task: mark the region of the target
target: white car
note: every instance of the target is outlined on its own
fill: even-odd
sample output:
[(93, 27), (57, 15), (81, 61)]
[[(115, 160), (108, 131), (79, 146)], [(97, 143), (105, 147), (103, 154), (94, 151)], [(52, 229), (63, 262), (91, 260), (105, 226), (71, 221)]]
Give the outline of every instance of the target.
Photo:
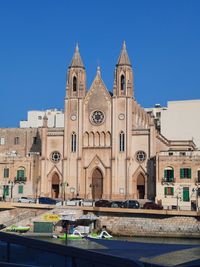
[(18, 202), (21, 203), (36, 203), (35, 199), (28, 197), (22, 197), (20, 198), (19, 198)]

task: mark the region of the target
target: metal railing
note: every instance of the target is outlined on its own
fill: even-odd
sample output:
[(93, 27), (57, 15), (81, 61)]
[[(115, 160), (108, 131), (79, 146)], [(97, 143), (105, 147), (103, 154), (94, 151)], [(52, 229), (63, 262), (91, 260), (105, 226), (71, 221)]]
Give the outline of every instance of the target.
[(16, 266), (13, 264), (23, 264), (26, 266), (43, 266), (66, 267), (97, 267), (101, 266), (108, 267), (119, 267), (123, 266), (130, 267), (137, 267), (141, 266), (133, 260), (119, 257), (98, 252), (65, 245), (58, 244), (30, 238), (22, 236), (0, 232), (0, 261), (4, 263), (11, 263), (11, 266)]

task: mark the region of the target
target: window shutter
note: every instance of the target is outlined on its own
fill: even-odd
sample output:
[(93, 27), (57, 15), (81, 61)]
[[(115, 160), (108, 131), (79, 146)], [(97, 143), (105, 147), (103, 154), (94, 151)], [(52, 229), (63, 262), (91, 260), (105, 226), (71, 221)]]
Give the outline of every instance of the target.
[(189, 201), (190, 200), (189, 197), (189, 188), (188, 187), (184, 187), (183, 190), (183, 201)]
[(188, 171), (188, 178), (191, 178), (191, 168), (189, 168)]
[(180, 178), (184, 178), (184, 169), (181, 168), (180, 171)]
[(167, 187), (165, 187), (164, 190), (164, 194), (167, 195)]
[(23, 185), (19, 185), (18, 188), (18, 192), (19, 194), (23, 194)]
[(164, 170), (164, 178), (167, 178), (167, 170)]
[(174, 187), (172, 187), (171, 190), (171, 195), (174, 195)]
[(171, 173), (171, 177), (169, 178), (174, 178), (174, 170), (172, 168)]

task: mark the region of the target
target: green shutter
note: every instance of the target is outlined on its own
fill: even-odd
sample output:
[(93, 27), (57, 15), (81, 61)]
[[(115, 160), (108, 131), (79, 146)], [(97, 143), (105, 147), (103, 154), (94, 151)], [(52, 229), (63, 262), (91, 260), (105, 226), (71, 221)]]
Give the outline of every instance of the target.
[(180, 171), (180, 178), (184, 178), (184, 169), (181, 168)]
[(174, 187), (171, 188), (172, 192), (172, 195), (174, 195)]
[(4, 190), (3, 195), (5, 196), (9, 196), (9, 186), (4, 186)]
[(164, 178), (167, 178), (167, 170), (164, 170)]
[(190, 201), (189, 194), (189, 188), (188, 187), (184, 187), (183, 190), (183, 201)]
[(170, 172), (170, 178), (174, 178), (174, 171), (173, 168)]
[(18, 192), (19, 194), (23, 194), (23, 185), (19, 185), (18, 188)]
[(189, 168), (188, 171), (188, 178), (191, 178), (191, 168)]
[(164, 187), (164, 194), (167, 195), (167, 187)]

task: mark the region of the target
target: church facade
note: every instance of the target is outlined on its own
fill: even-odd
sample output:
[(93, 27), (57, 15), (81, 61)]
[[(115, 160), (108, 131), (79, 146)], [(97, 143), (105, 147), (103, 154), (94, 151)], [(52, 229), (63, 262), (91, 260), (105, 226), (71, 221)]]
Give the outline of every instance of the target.
[[(34, 140), (37, 149), (33, 150), (34, 146), (22, 147), (20, 153), (26, 163), (27, 156), (34, 166), (38, 167), (31, 172), (31, 177), (26, 173), (27, 181), (32, 182), (32, 192), (24, 190), (23, 195), (28, 194), (34, 196), (46, 196), (65, 199), (76, 197), (81, 197), (87, 199), (115, 199), (119, 200), (132, 199), (156, 199), (157, 202), (164, 203), (168, 206), (174, 205), (174, 189), (165, 189), (171, 187), (176, 188), (181, 183), (189, 188), (189, 193), (193, 199), (198, 201), (196, 195), (192, 196), (192, 191), (196, 186), (196, 179), (200, 170), (200, 156), (196, 150), (195, 155), (197, 162), (187, 160), (188, 168), (195, 168), (193, 179), (182, 180), (182, 177), (177, 178), (183, 159), (183, 154), (179, 157), (172, 157), (172, 151), (177, 155), (181, 151), (195, 152), (195, 145), (192, 140), (180, 141), (168, 140), (160, 134), (156, 127), (155, 118), (146, 112), (137, 102), (134, 96), (134, 75), (126, 47), (124, 42), (115, 68), (113, 92), (108, 91), (103, 81), (99, 66), (97, 70), (96, 75), (90, 88), (86, 89), (86, 71), (77, 46), (67, 72), (66, 91), (64, 102), (64, 127), (58, 128), (49, 128), (47, 116), (43, 117), (43, 126), (30, 135), (27, 129), (21, 129), (17, 136), (26, 134), (26, 140)], [(175, 186), (175, 179), (171, 179), (172, 172), (175, 164), (177, 174)], [(1, 167), (3, 172), (6, 166), (1, 156)], [(5, 147), (0, 146), (1, 155), (6, 152)], [(21, 170), (28, 174), (26, 167), (20, 166)], [(19, 171), (13, 167), (13, 177)], [(191, 198), (186, 206), (190, 208)], [(7, 137), (11, 133), (7, 129)], [(188, 158), (186, 152), (184, 158)], [(10, 177), (12, 183), (14, 178)], [(16, 196), (20, 195), (19, 191)], [(0, 135), (2, 136), (2, 129)]]
[[(134, 97), (134, 75), (127, 51), (124, 43), (118, 60), (115, 69), (113, 95), (108, 91), (101, 77), (100, 69), (98, 66), (96, 76), (89, 90), (86, 90), (86, 71), (80, 55), (78, 47), (76, 47), (72, 61), (68, 69), (66, 88), (64, 129), (50, 129), (43, 127), (42, 137), (43, 143), (42, 149), (41, 170), (41, 194), (56, 197), (62, 196), (69, 197), (77, 196), (89, 199), (153, 199), (156, 195), (156, 154), (162, 150), (167, 150), (170, 148), (176, 148), (177, 144), (167, 141), (160, 135), (155, 126), (154, 119), (147, 114), (144, 109), (139, 106)], [(192, 143), (182, 142), (182, 149), (194, 149)]]

